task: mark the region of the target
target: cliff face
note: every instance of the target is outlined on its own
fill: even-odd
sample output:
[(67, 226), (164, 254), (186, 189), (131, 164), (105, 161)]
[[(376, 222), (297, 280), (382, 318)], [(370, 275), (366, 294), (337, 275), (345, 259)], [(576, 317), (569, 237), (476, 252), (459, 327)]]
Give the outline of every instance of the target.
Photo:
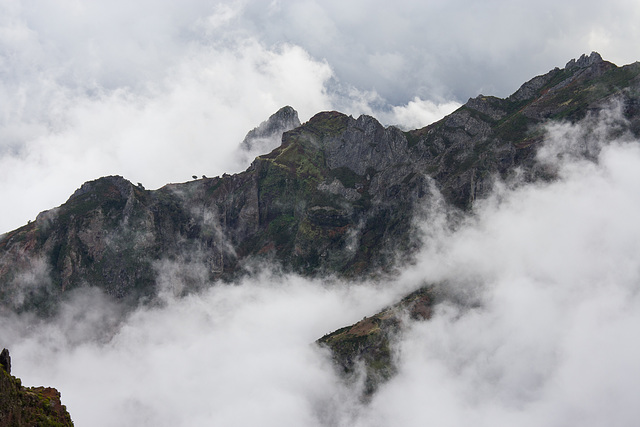
[[(547, 170), (535, 161), (536, 150), (544, 136), (542, 124), (561, 121), (576, 122), (609, 106), (621, 105), (625, 122), (619, 131), (640, 136), (640, 62), (620, 68), (601, 59), (597, 52), (569, 62), (564, 69), (555, 69), (526, 83), (510, 97), (503, 99), (481, 95), (468, 101), (465, 105), (444, 119), (425, 128), (405, 133), (408, 147), (396, 146), (409, 152), (405, 155), (413, 159), (410, 165), (395, 166), (392, 171), (401, 175), (411, 171), (427, 171), (448, 202), (463, 210), (468, 209), (476, 198), (487, 195), (491, 188), (492, 177), (496, 175), (506, 178), (518, 168), (527, 180), (554, 179), (554, 171)], [(440, 284), (432, 284), (408, 296), (400, 302), (352, 325), (344, 327), (320, 338), (317, 343), (330, 349), (337, 367), (349, 378), (361, 378), (364, 382), (363, 395), (365, 399), (375, 391), (380, 382), (387, 380), (395, 371), (394, 356), (391, 351), (393, 341), (403, 332), (403, 319), (410, 318), (429, 319), (434, 305), (447, 298), (439, 292)], [(398, 177), (390, 173), (385, 178), (385, 182), (397, 182)]]
[[(495, 176), (508, 177), (518, 166), (529, 180), (553, 177), (535, 163), (534, 154), (544, 135), (541, 124), (556, 120), (576, 121), (614, 102), (622, 103), (629, 131), (640, 135), (640, 63), (618, 68), (594, 53), (527, 82), (507, 99), (480, 95), (440, 121), (421, 129), (405, 132), (393, 127), (384, 128), (374, 117), (362, 116), (356, 119), (337, 112), (323, 112), (282, 135), (282, 144), (270, 153), (257, 157), (245, 172), (169, 185), (152, 192), (114, 175), (86, 183), (60, 207), (41, 213), (35, 221), (0, 238), (0, 300), (5, 308), (18, 311), (35, 310), (45, 314), (54, 311), (58, 300), (74, 289), (88, 285), (97, 286), (114, 297), (135, 303), (152, 300), (159, 293), (158, 276), (170, 265), (200, 265), (197, 275), (190, 268), (177, 271), (185, 286), (176, 292), (188, 292), (214, 279), (231, 279), (259, 260), (277, 261), (284, 269), (308, 275), (331, 274), (353, 277), (387, 271), (408, 260), (420, 241), (411, 225), (417, 208), (434, 202), (432, 189), (437, 188), (448, 203), (460, 210), (469, 209), (475, 199), (488, 194)], [(296, 124), (297, 116), (288, 106), (246, 136), (249, 141)]]
[(74, 426), (66, 407), (60, 402), (60, 394), (56, 389), (47, 387), (23, 387), (19, 378), (11, 376), (9, 352), (4, 348), (0, 365), (0, 427), (42, 426), (51, 427)]

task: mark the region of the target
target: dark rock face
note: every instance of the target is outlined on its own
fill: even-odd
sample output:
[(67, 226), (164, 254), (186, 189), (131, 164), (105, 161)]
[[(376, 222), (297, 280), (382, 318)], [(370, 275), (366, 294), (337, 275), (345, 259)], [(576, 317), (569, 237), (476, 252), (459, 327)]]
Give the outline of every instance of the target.
[(507, 99), (480, 95), (437, 123), (406, 133), (394, 127), (384, 127), (372, 116), (350, 117), (337, 112), (321, 112), (301, 126), (292, 107), (285, 107), (247, 135), (244, 145), (294, 126), (282, 134), (281, 145), (268, 154), (257, 157), (245, 172), (166, 186), (152, 192), (114, 175), (83, 184), (63, 206), (41, 213), (35, 221), (0, 238), (0, 303), (13, 310), (51, 313), (65, 293), (81, 286), (97, 286), (113, 297), (136, 303), (153, 300), (158, 291), (157, 277), (167, 265), (197, 265), (207, 270), (204, 275), (190, 275), (188, 268), (180, 274), (186, 285), (180, 292), (188, 292), (216, 279), (233, 279), (256, 260), (277, 261), (287, 270), (309, 275), (336, 274), (352, 278), (392, 270), (395, 265), (409, 260), (421, 241), (412, 226), (417, 207), (435, 203), (432, 190), (437, 189), (449, 204), (463, 212), (471, 207), (475, 199), (489, 194), (495, 177), (508, 178), (518, 167), (528, 179), (549, 178), (534, 162), (535, 149), (544, 136), (540, 124), (555, 120), (577, 121), (617, 100), (623, 103), (630, 131), (640, 134), (640, 63), (617, 67), (594, 53), (529, 81)]
[(8, 374), (11, 374), (11, 357), (10, 357), (8, 349), (4, 348), (0, 354), (0, 367), (4, 369)]
[[(55, 388), (41, 387), (24, 387), (19, 379), (10, 375), (10, 369), (0, 369), (0, 427), (45, 426), (74, 426), (65, 406), (61, 404), (59, 392)], [(5, 368), (7, 364), (10, 368), (10, 359), (8, 350), (4, 348), (0, 361)]]
[[(444, 119), (425, 128), (405, 133), (410, 147), (409, 154), (419, 166), (418, 170), (428, 170), (447, 200), (462, 209), (468, 208), (476, 197), (483, 197), (491, 188), (491, 176), (497, 174), (505, 178), (517, 167), (521, 168), (529, 179), (548, 178), (538, 168), (534, 161), (535, 150), (541, 139), (539, 125), (552, 120), (578, 121), (591, 112), (596, 112), (615, 101), (623, 103), (627, 130), (639, 137), (640, 62), (619, 68), (605, 61), (596, 52), (572, 61), (563, 70), (555, 69), (526, 83), (507, 99), (483, 96), (470, 99), (464, 106)], [(330, 348), (337, 368), (349, 378), (355, 374), (359, 362), (363, 365), (365, 399), (384, 381), (393, 375), (395, 368), (390, 346), (403, 330), (401, 318), (397, 313), (402, 311), (403, 302), (354, 324), (338, 330), (319, 339), (319, 344)], [(429, 319), (432, 307), (443, 298), (433, 287), (420, 290), (404, 299), (419, 301), (416, 305), (423, 319)], [(404, 310), (414, 315), (414, 309), (404, 306)]]

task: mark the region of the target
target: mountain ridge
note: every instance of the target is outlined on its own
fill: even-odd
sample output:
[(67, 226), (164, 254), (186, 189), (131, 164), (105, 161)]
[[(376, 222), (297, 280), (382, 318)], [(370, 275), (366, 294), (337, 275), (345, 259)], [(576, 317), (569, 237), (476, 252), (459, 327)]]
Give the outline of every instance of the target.
[[(439, 191), (447, 202), (461, 211), (468, 211), (475, 200), (489, 194), (495, 176), (505, 179), (519, 167), (530, 180), (549, 178), (549, 172), (535, 163), (534, 153), (544, 134), (540, 126), (547, 121), (576, 121), (620, 98), (631, 133), (640, 133), (638, 109), (639, 63), (619, 67), (605, 61), (595, 52), (525, 82), (514, 94), (504, 99), (480, 95), (441, 120), (420, 129), (405, 132), (393, 126), (383, 127), (374, 117), (363, 115), (356, 119), (338, 112), (321, 112), (294, 129), (283, 132), (281, 146), (256, 158), (244, 172), (165, 186), (153, 192), (114, 175), (85, 183), (61, 206), (39, 214), (35, 221), (0, 237), (0, 301), (16, 310), (46, 307), (43, 312), (51, 311), (63, 293), (90, 283), (118, 299), (149, 300), (157, 294), (155, 281), (162, 262), (178, 259), (185, 251), (207, 267), (207, 280), (232, 280), (254, 260), (268, 258), (279, 262), (286, 270), (306, 274), (337, 274), (348, 278), (392, 271), (397, 262), (407, 262), (420, 242), (411, 225), (417, 205), (429, 203), (434, 191)], [(290, 106), (280, 110), (288, 119), (297, 118)], [(24, 274), (46, 286), (19, 281)], [(34, 256), (41, 260), (35, 267), (28, 262)], [(193, 282), (193, 289), (205, 285)]]

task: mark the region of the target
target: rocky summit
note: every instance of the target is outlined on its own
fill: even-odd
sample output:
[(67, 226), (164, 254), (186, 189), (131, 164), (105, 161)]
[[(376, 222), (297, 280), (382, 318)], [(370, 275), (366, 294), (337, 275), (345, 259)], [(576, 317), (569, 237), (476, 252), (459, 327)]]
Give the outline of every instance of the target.
[[(424, 128), (408, 131), (385, 126), (366, 114), (356, 118), (334, 111), (320, 112), (301, 125), (294, 109), (287, 106), (248, 134), (241, 146), (250, 151), (276, 136), (280, 144), (267, 154), (258, 155), (245, 172), (167, 185), (153, 192), (115, 175), (83, 184), (62, 206), (40, 213), (35, 221), (0, 237), (0, 303), (4, 310), (52, 315), (65, 297), (81, 287), (92, 286), (131, 306), (154, 301), (160, 290), (158, 282), (167, 265), (176, 266), (172, 271), (185, 285), (176, 292), (189, 293), (217, 280), (232, 281), (250, 272), (261, 263), (277, 264), (283, 271), (310, 276), (336, 276), (352, 280), (385, 276), (412, 259), (412, 254), (424, 242), (414, 223), (426, 208), (440, 202), (461, 215), (470, 210), (476, 200), (489, 194), (497, 177), (508, 180), (517, 175), (526, 181), (554, 179), (554, 171), (538, 163), (535, 155), (545, 136), (545, 124), (562, 121), (574, 123), (613, 106), (621, 109), (624, 121), (620, 130), (640, 137), (640, 62), (619, 67), (592, 53), (530, 80), (505, 99), (480, 94), (443, 119)], [(349, 373), (356, 358), (370, 361), (372, 375), (387, 378), (392, 372), (384, 349), (389, 335), (402, 328), (392, 309), (325, 337), (319, 341), (334, 350), (337, 364)], [(428, 319), (428, 305), (436, 301), (426, 289), (419, 302), (421, 316)]]
[[(246, 136), (240, 145), (242, 149), (249, 151), (264, 147), (265, 140), (269, 141), (274, 139), (281, 140), (283, 133), (300, 126), (301, 124), (296, 110), (289, 106), (285, 106), (269, 117), (268, 119), (252, 130), (248, 132)], [(269, 151), (276, 147), (269, 147), (264, 152)]]

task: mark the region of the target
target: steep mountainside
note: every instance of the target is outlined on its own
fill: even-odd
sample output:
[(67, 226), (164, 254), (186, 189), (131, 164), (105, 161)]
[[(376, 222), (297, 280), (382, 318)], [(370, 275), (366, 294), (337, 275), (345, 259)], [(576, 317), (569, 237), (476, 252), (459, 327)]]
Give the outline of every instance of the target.
[(409, 318), (413, 320), (427, 320), (432, 316), (432, 306), (442, 299), (435, 287), (426, 286), (406, 296), (399, 302), (370, 317), (366, 317), (357, 323), (337, 330), (320, 338), (317, 343), (330, 349), (337, 366), (348, 379), (358, 379), (358, 363), (362, 362), (364, 373), (363, 396), (366, 397), (372, 394), (380, 383), (392, 377), (396, 369), (391, 348), (392, 343), (402, 331), (405, 318)]
[[(114, 297), (134, 302), (152, 300), (159, 290), (156, 278), (170, 266), (186, 286), (175, 292), (187, 292), (215, 279), (231, 279), (251, 267), (252, 261), (278, 261), (284, 269), (307, 275), (336, 274), (347, 277), (377, 274), (409, 260), (421, 242), (411, 223), (419, 208), (434, 202), (432, 189), (437, 188), (448, 202), (462, 211), (468, 209), (476, 198), (487, 194), (496, 175), (507, 177), (519, 166), (530, 179), (550, 178), (552, 172), (535, 165), (534, 152), (544, 133), (539, 125), (551, 120), (575, 121), (614, 102), (622, 103), (630, 131), (640, 135), (640, 63), (617, 67), (594, 53), (529, 81), (507, 99), (479, 95), (445, 118), (422, 129), (404, 132), (394, 127), (383, 127), (374, 117), (362, 116), (356, 119), (337, 112), (321, 112), (299, 127), (284, 133), (281, 145), (270, 153), (257, 157), (243, 173), (168, 185), (152, 192), (115, 175), (85, 183), (60, 207), (41, 213), (36, 220), (0, 238), (0, 300), (4, 308), (50, 313), (65, 294), (84, 285), (97, 286)], [(289, 125), (298, 119), (290, 107), (279, 111)], [(270, 132), (267, 121), (252, 133)], [(200, 266), (198, 272), (181, 266)]]

